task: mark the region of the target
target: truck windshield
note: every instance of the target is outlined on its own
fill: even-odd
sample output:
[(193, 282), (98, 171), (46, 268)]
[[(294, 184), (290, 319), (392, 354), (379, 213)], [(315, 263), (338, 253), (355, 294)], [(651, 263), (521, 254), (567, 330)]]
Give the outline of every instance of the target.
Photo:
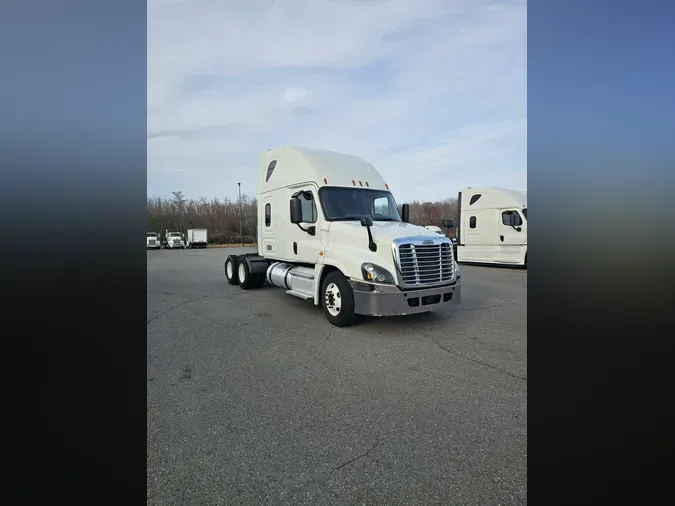
[(156, 238), (157, 236), (157, 234), (155, 233), (147, 233), (147, 237), (150, 238)]
[(358, 220), (363, 216), (371, 216), (374, 221), (401, 221), (395, 201), (390, 192), (370, 189), (337, 187), (324, 187), (318, 192), (326, 221), (339, 221)]
[(527, 220), (527, 208), (523, 208), (522, 211), (525, 219)]
[(169, 236), (172, 237), (180, 237), (181, 235), (181, 234), (177, 232), (172, 232), (174, 233), (169, 233)]

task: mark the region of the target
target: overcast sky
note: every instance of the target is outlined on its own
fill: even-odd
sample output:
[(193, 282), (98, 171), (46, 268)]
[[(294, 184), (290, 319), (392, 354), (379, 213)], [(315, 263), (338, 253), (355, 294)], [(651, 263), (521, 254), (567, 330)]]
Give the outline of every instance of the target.
[(179, 189), (189, 197), (236, 198), (238, 180), (245, 194), (255, 195), (259, 153), (279, 145), (296, 145), (329, 149), (357, 155), (376, 165), (399, 201), (446, 199), (465, 186), (487, 185), (526, 190), (527, 177), (526, 26), (526, 0), (173, 0), (148, 0), (148, 196), (168, 196)]

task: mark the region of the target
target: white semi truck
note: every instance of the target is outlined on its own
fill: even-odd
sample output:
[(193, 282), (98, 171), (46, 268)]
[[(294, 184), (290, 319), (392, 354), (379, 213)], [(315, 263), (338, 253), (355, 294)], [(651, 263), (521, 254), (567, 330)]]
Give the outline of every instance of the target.
[[(308, 148), (282, 147), (264, 152), (260, 157), (258, 195), (258, 254), (229, 255), (223, 264), (228, 283), (246, 289), (260, 288), (267, 282), (283, 289), (289, 294), (321, 305), (328, 321), (335, 326), (346, 326), (355, 322), (358, 315), (401, 315), (446, 309), (461, 303), (461, 279), (450, 240), (424, 228), (408, 223), (410, 207), (403, 203), (400, 216), (388, 185), (373, 166), (360, 158), (340, 153)], [(444, 225), (452, 226), (451, 220), (445, 220)]]
[(457, 232), (457, 259), (460, 262), (527, 266), (527, 192), (491, 187), (469, 187), (460, 190), (458, 198), (460, 217)]
[(185, 249), (185, 244), (183, 240), (182, 234), (179, 232), (169, 232), (167, 229), (165, 232), (164, 245), (165, 249)]
[(161, 247), (160, 241), (159, 234), (154, 232), (148, 232), (146, 235), (146, 249), (154, 249), (159, 250)]
[(187, 248), (207, 248), (207, 229), (189, 229), (187, 232)]

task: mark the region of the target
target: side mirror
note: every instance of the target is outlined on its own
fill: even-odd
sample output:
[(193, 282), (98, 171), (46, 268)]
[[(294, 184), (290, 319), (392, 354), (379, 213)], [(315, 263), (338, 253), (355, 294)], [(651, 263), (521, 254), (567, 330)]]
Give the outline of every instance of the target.
[(365, 227), (369, 227), (373, 226), (373, 221), (372, 217), (368, 216), (362, 216), (360, 220), (361, 225)]
[(404, 223), (409, 223), (410, 221), (410, 205), (408, 204), (402, 204), (401, 209), (401, 218)]
[(302, 222), (302, 204), (299, 199), (293, 197), (290, 201), (290, 220), (292, 224), (298, 224)]
[(453, 228), (454, 226), (454, 221), (451, 219), (443, 219), (442, 222), (443, 227), (448, 228)]

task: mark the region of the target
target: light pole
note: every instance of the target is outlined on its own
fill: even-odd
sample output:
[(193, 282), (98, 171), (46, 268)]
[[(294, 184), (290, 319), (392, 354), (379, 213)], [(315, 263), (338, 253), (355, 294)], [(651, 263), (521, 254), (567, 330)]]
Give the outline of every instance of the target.
[(241, 246), (243, 249), (243, 238), (242, 217), (242, 211), (241, 190), (241, 182), (238, 182), (239, 200), (239, 212), (240, 236)]

